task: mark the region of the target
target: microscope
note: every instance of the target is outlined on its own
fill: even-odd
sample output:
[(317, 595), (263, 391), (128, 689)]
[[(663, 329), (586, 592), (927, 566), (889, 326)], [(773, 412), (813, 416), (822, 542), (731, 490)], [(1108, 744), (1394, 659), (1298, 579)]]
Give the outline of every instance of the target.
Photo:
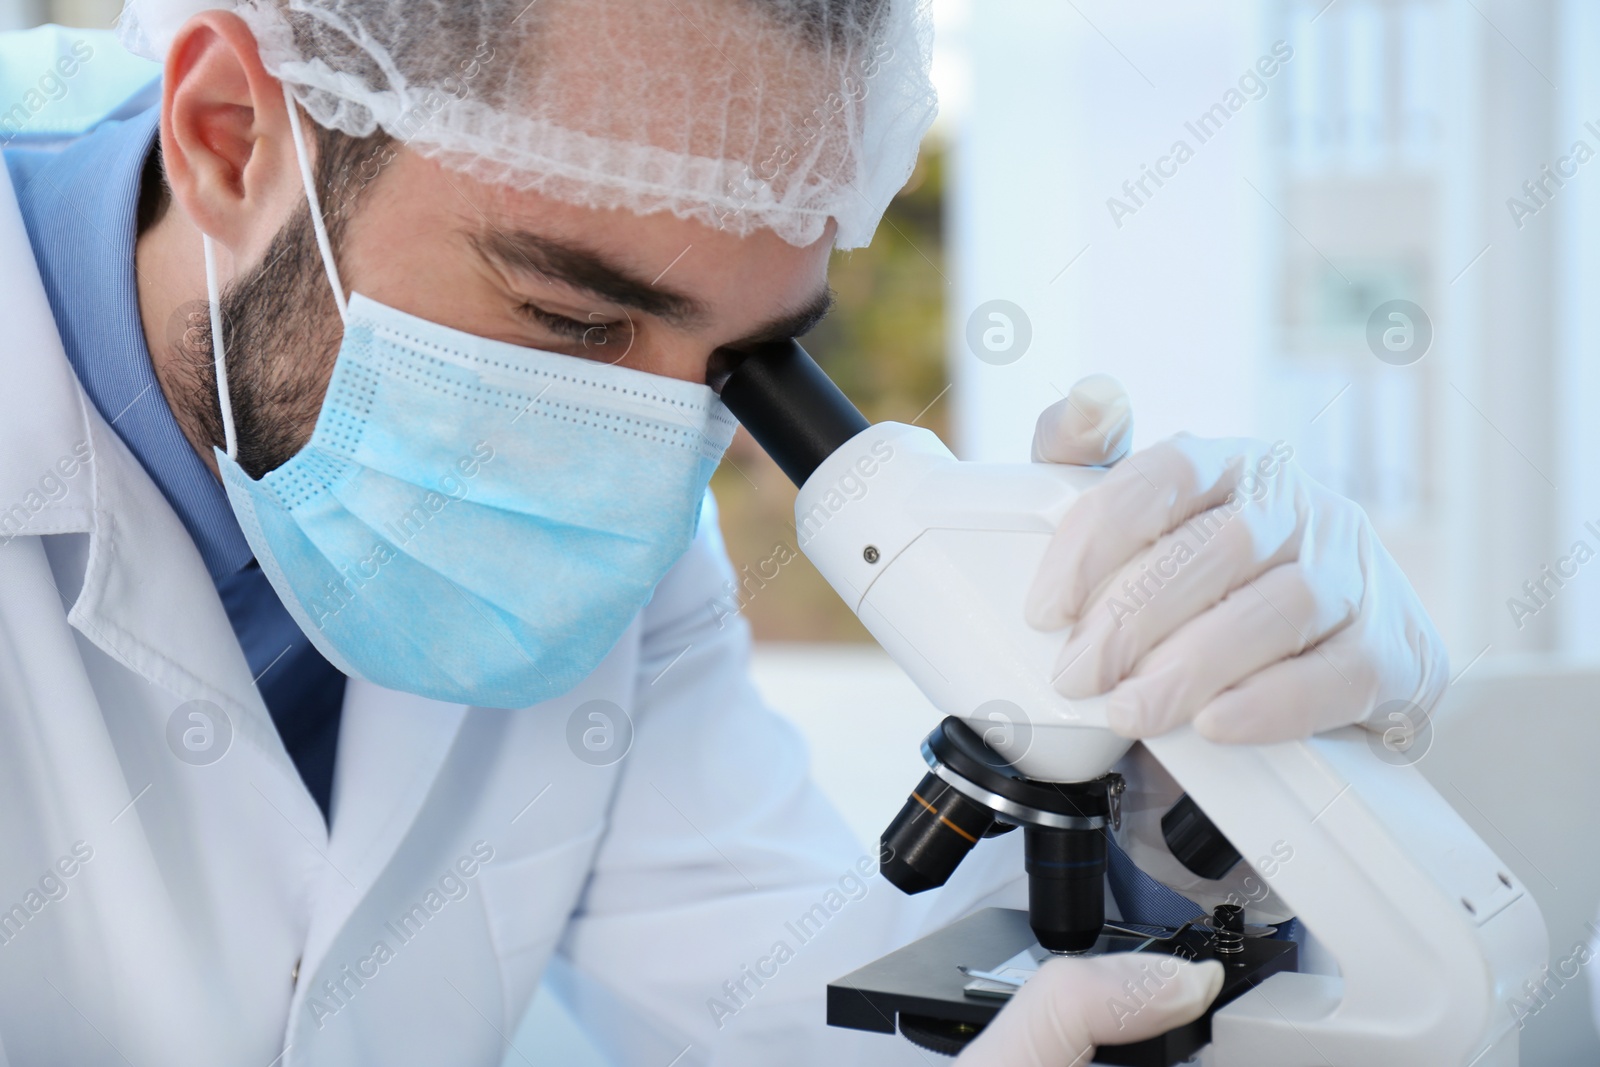
[(1062, 634), (1036, 632), (1024, 622), (1024, 598), (1047, 544), (1075, 499), (1105, 472), (1046, 463), (962, 463), (927, 429), (889, 422), (870, 424), (795, 341), (717, 352), (707, 379), (732, 412), (798, 488), (795, 511), (798, 545), (879, 643), (946, 717), (922, 743), (926, 772), (883, 835), (880, 872), (907, 894), (935, 889), (989, 836), (1022, 830), (1029, 903), (1027, 914), (997, 908), (978, 912), (829, 985), (829, 1024), (905, 1035), (927, 1048), (954, 1055), (1004, 1004), (975, 990), (971, 973), (992, 974), (1009, 959), (1118, 951), (1157, 951), (1224, 961), (1227, 978), (1216, 1002), (1202, 1019), (1147, 1043), (1101, 1047), (1096, 1063), (1173, 1065), (1197, 1057), (1202, 1067), (1516, 1067), (1519, 1025), (1508, 1002), (1541, 977), (1549, 936), (1534, 897), (1413, 766), (1382, 760), (1359, 726), (1300, 741), (1258, 746), (1214, 745), (1187, 727), (1141, 742), (1186, 792), (1161, 823), (1175, 858), (1210, 879), (1289, 844), (1295, 859), (1261, 875), (1289, 905), (1327, 960), (1302, 971), (1295, 942), (1247, 936), (1240, 909), (1225, 906), (1182, 927), (1151, 934), (1105, 923), (1107, 836), (1118, 824), (1123, 783), (1115, 768), (1134, 743), (1107, 728), (1103, 698), (1067, 700), (1050, 685)]

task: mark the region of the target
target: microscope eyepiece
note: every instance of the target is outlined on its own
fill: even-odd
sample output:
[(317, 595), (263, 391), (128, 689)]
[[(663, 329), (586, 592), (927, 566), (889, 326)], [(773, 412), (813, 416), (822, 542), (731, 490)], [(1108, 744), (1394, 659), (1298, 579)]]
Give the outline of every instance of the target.
[(787, 340), (737, 349), (717, 349), (709, 363), (707, 381), (739, 421), (797, 487), (802, 485), (825, 459), (870, 424), (796, 340)]

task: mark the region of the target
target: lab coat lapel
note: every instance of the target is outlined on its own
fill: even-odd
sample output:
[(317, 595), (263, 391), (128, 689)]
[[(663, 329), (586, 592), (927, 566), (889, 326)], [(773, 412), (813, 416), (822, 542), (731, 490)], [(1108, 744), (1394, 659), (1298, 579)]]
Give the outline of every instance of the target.
[[(68, 362), (36, 267), (7, 170), (0, 166), (0, 319), (6, 323), (7, 342), (0, 346), (0, 381), (28, 383), (25, 388), (0, 390), (0, 451), (8, 460), (0, 468), (0, 504), (15, 521), (0, 527), (0, 547), (10, 535), (86, 533), (90, 539), (81, 586), (71, 603), (68, 621), (107, 655), (182, 700), (208, 700), (225, 710), (236, 732), (275, 772), (261, 777), (258, 787), (309, 841), (326, 840), (322, 818), (280, 741), (199, 552), (158, 488), (84, 394)], [(53, 473), (69, 488), (56, 501), (41, 493), (40, 480)]]
[(88, 413), (95, 450), (95, 518), (82, 590), (68, 617), (70, 623), (128, 668), (186, 700), (209, 700), (225, 710), (238, 738), (255, 750), (272, 771), (255, 783), (306, 840), (322, 848), (327, 838), (324, 821), (277, 733), (204, 563), (180, 521), (134, 457), (90, 405)]
[(339, 929), (388, 864), (412, 827), (449, 753), (467, 713), (467, 707), (386, 689), (358, 678), (350, 678), (346, 688), (336, 769), (332, 835), (328, 856), (333, 869), (317, 899), (301, 967), (304, 974), (312, 974)]
[[(538, 749), (526, 749), (527, 740), (512, 741), (508, 750), (494, 726), (518, 717), (565, 722), (573, 708), (593, 698), (631, 705), (641, 622), (637, 617), (602, 664), (572, 692), (531, 707), (508, 712), (446, 703), (383, 688), (353, 677), (346, 688), (333, 802), (333, 828), (328, 855), (331, 870), (318, 893), (300, 969), (302, 976), (316, 975), (342, 929), (381, 878), (415, 878), (395, 859), (431, 805), (449, 806), (461, 798), (442, 794), (446, 781), (460, 782), (483, 757), (486, 742), (534, 773), (548, 755), (549, 733), (515, 735), (537, 737)], [(308, 990), (298, 987), (291, 1014), (299, 1012)], [(513, 822), (521, 812), (507, 806), (495, 816)], [(453, 755), (470, 769), (454, 768), (452, 780), (446, 770)], [(488, 743), (484, 729), (500, 740)], [(507, 855), (517, 855), (517, 847), (510, 844)]]

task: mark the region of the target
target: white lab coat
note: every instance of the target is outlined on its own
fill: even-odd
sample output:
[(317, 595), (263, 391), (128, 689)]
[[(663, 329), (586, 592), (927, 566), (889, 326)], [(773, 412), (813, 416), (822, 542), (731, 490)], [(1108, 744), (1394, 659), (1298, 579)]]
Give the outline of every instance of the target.
[[(62, 350), (4, 167), (0, 173), (0, 671), (0, 1064), (196, 1065), (497, 1065), (535, 988), (545, 973), (618, 1064), (922, 1062), (903, 1040), (826, 1030), (821, 999), (826, 981), (958, 915), (1021, 872), (1017, 844), (1002, 838), (959, 872), (949, 891), (909, 901), (876, 877), (860, 899), (850, 875), (864, 852), (810, 782), (799, 735), (764, 707), (747, 678), (748, 628), (709, 609), (731, 574), (712, 521), (601, 667), (571, 694), (519, 712), (450, 706), (352, 680), (346, 692), (330, 834), (277, 736), (202, 560), (164, 497), (82, 392)], [(565, 740), (571, 710), (600, 697), (628, 709), (637, 730), (631, 753), (609, 768), (579, 761)], [(167, 738), (174, 710), (197, 699), (223, 708), (235, 733), (225, 757), (200, 767), (178, 759)]]

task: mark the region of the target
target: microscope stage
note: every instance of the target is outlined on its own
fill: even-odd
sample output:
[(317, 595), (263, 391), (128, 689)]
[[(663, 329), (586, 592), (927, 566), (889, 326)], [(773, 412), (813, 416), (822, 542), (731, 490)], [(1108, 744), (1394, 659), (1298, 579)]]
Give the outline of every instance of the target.
[[(922, 1047), (952, 1054), (982, 1029), (1004, 1005), (1004, 1000), (967, 993), (971, 978), (958, 969), (960, 965), (989, 971), (1036, 944), (1025, 911), (993, 908), (981, 910), (829, 984), (827, 992), (827, 1023), (834, 1026), (892, 1034), (898, 1029)], [(1127, 1067), (1171, 1067), (1189, 1058), (1210, 1041), (1211, 1013), (1275, 973), (1297, 969), (1298, 947), (1294, 942), (1247, 937), (1240, 955), (1218, 958), (1207, 930), (1189, 930), (1176, 943), (1155, 943), (1144, 951), (1178, 954), (1195, 959), (1222, 958), (1226, 964), (1225, 984), (1211, 1008), (1199, 1019), (1154, 1038), (1130, 1045), (1101, 1045), (1094, 1063)], [(1118, 934), (1103, 935), (1093, 953), (1133, 950), (1146, 939)]]

